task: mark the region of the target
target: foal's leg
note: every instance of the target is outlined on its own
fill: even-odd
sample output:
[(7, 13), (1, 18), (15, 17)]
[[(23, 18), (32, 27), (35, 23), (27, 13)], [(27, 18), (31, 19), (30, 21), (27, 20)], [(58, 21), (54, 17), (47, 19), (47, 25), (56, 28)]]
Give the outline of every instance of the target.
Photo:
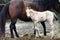
[(40, 34), (39, 29), (37, 25), (38, 25), (38, 22), (35, 21), (34, 24), (34, 33), (36, 37), (39, 37)]
[(44, 30), (44, 34), (46, 37), (46, 26), (44, 22), (41, 22), (42, 25)]
[(11, 38), (14, 38), (13, 31), (13, 29), (16, 35), (16, 37), (20, 37), (19, 36), (17, 33), (15, 24), (16, 24), (17, 19), (12, 19), (14, 20), (11, 20), (10, 30), (11, 34)]
[(52, 35), (51, 38), (53, 38), (54, 34), (54, 27), (53, 20), (50, 20), (49, 22), (51, 26), (52, 32), (51, 30)]

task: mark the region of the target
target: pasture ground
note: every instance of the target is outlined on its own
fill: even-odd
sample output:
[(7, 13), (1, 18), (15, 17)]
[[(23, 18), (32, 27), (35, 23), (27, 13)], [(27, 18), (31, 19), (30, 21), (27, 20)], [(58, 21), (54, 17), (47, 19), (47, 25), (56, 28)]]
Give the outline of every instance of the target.
[(50, 39), (50, 36), (41, 36), (35, 39), (34, 35), (30, 34), (26, 34), (22, 37), (16, 38), (17, 37), (14, 38), (6, 37), (5, 40), (60, 40), (60, 38), (59, 37), (55, 37), (52, 39)]
[[(10, 22), (7, 22), (6, 25), (6, 36), (4, 40), (60, 40), (60, 24), (59, 26), (60, 22), (59, 24), (58, 21), (54, 21), (55, 29), (55, 34), (53, 39), (50, 39), (51, 35), (50, 33), (51, 29), (49, 23), (45, 22), (46, 24), (47, 31), (46, 29), (47, 33), (47, 36), (44, 36), (43, 33), (43, 28), (41, 24), (39, 22), (38, 27), (40, 28), (41, 36), (35, 39), (33, 33), (33, 27), (34, 29), (33, 25), (34, 27), (33, 22), (25, 22), (21, 21), (23, 22), (19, 21), (16, 23), (16, 25), (17, 31), (20, 37), (18, 38), (14, 37), (16, 38), (10, 38), (10, 27), (9, 29)], [(1, 37), (0, 40), (2, 40)], [(15, 34), (14, 35), (15, 37)]]

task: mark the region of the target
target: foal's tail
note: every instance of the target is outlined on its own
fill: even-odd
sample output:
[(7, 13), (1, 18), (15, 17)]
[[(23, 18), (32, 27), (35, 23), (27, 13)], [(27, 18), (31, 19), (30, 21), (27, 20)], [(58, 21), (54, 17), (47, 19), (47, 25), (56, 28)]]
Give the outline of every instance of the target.
[(58, 19), (58, 18), (56, 14), (54, 12), (54, 17), (57, 21)]

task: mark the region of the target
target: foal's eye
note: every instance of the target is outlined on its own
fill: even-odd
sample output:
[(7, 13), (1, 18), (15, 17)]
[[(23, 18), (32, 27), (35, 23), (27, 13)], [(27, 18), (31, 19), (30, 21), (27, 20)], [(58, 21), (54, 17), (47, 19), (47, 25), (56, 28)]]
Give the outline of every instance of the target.
[(30, 13), (33, 13), (31, 10)]

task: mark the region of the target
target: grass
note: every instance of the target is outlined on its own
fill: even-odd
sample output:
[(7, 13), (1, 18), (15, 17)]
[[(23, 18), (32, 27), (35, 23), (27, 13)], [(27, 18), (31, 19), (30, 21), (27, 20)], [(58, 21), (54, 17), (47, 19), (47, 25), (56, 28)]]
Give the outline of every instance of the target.
[(50, 36), (41, 36), (37, 38), (35, 38), (33, 34), (26, 34), (22, 37), (17, 38), (15, 37), (16, 38), (5, 37), (5, 40), (56, 40), (60, 40), (60, 38), (53, 37), (55, 38), (51, 39), (50, 38)]

